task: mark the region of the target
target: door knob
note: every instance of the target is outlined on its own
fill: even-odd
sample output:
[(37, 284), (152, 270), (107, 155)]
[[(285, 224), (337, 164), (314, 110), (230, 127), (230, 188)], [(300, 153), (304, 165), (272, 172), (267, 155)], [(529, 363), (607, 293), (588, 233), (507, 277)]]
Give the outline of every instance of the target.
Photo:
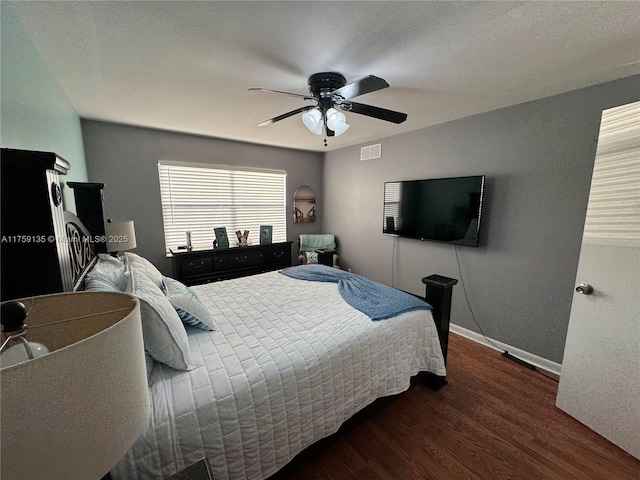
[(592, 294), (594, 290), (592, 286), (589, 284), (583, 283), (576, 287), (576, 292), (580, 293), (581, 294), (588, 295)]

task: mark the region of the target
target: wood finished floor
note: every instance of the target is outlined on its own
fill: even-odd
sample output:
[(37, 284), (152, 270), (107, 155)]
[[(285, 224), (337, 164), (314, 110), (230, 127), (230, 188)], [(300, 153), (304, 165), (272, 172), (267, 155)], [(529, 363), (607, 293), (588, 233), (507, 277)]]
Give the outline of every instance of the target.
[(555, 407), (557, 383), (541, 374), (518, 365), (502, 357), (500, 353), (459, 336), (451, 334), (448, 361), (448, 385), (436, 393), (423, 385), (417, 385), (350, 431), (329, 442), (313, 458), (282, 477), (290, 480), (391, 479), (431, 479), (435, 480), (476, 479), (497, 480), (503, 479), (532, 480), (550, 479), (577, 480), (640, 480), (640, 462)]

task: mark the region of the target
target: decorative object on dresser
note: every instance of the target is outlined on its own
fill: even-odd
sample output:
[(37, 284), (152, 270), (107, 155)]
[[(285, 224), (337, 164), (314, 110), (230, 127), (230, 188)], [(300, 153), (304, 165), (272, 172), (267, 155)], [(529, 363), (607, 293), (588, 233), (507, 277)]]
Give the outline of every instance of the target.
[(229, 242), (226, 227), (219, 227), (214, 229), (215, 239), (213, 243), (214, 248), (229, 248)]
[(115, 254), (121, 251), (131, 250), (137, 247), (134, 224), (133, 220), (119, 221), (112, 221), (110, 218), (105, 225), (107, 252)]
[(273, 226), (271, 225), (261, 225), (260, 228), (260, 244), (271, 244), (272, 242)]
[[(100, 293), (77, 292), (20, 299), (26, 309), (21, 318), (15, 315), (3, 316), (4, 337), (8, 328), (23, 340), (44, 344), (50, 353), (29, 360), (23, 342), (10, 347), (0, 355), (2, 361), (0, 398), (2, 406), (1, 417), (2, 424), (0, 445), (2, 452), (0, 468), (4, 479), (69, 478), (101, 478), (117, 463), (147, 426), (149, 411), (149, 401), (139, 303), (134, 297), (121, 293)], [(6, 316), (20, 321), (9, 327)], [(19, 325), (26, 315), (26, 325)]]
[(236, 246), (224, 249), (181, 251), (174, 251), (172, 256), (174, 277), (187, 285), (191, 285), (233, 278), (280, 269), (291, 265), (291, 241), (264, 245)]
[(0, 217), (2, 241), (0, 247), (0, 255), (2, 259), (0, 300), (72, 290), (73, 277), (68, 246), (65, 240), (66, 236), (60, 181), (62, 175), (66, 175), (70, 167), (67, 161), (54, 153), (9, 149), (2, 148), (0, 153), (1, 185)]
[(248, 244), (249, 231), (248, 230), (244, 230), (244, 234), (241, 230), (236, 230), (236, 234), (238, 241), (238, 245), (241, 246), (247, 246)]

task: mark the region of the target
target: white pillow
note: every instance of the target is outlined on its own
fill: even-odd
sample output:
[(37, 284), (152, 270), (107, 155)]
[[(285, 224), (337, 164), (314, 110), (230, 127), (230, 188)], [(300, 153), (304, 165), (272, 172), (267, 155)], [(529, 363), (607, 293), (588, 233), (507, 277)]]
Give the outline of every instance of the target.
[[(117, 258), (110, 255), (99, 253), (96, 262), (92, 269), (86, 274), (85, 283), (91, 287), (89, 290), (98, 291), (101, 284), (105, 286), (105, 290), (111, 290), (106, 287), (110, 284), (116, 287), (117, 291), (125, 292), (127, 285), (127, 279), (125, 275), (125, 266), (123, 262)], [(87, 285), (84, 290), (88, 290)]]
[(212, 319), (210, 314), (201, 303), (195, 292), (180, 282), (170, 277), (164, 277), (164, 283), (166, 288), (165, 293), (167, 297), (184, 323), (208, 331), (216, 330), (216, 326)]
[(125, 290), (122, 290), (110, 280), (106, 278), (98, 276), (92, 276), (92, 278), (88, 274), (84, 281), (83, 291), (94, 292), (121, 292)]
[(124, 252), (123, 256), (125, 265), (130, 266), (140, 271), (145, 275), (156, 285), (161, 288), (162, 287), (163, 275), (152, 263), (143, 257), (131, 252)]
[(129, 268), (126, 273), (131, 276), (127, 291), (140, 298), (140, 305), (144, 345), (147, 352), (156, 360), (178, 370), (191, 370), (191, 357), (186, 332), (176, 311), (160, 289), (141, 271), (134, 268)]

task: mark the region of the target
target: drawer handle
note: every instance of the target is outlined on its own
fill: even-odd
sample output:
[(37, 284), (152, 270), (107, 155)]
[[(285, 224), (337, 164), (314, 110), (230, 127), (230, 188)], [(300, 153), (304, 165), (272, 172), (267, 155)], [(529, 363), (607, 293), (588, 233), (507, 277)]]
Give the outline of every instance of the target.
[(191, 267), (198, 268), (204, 266), (205, 263), (204, 260), (202, 260), (197, 264), (196, 264), (193, 262), (189, 262), (189, 266)]
[(247, 260), (249, 258), (245, 255), (244, 257), (240, 257), (236, 256), (235, 259), (238, 262), (243, 262)]
[(273, 255), (278, 258), (283, 256), (284, 254), (284, 252), (274, 252)]

